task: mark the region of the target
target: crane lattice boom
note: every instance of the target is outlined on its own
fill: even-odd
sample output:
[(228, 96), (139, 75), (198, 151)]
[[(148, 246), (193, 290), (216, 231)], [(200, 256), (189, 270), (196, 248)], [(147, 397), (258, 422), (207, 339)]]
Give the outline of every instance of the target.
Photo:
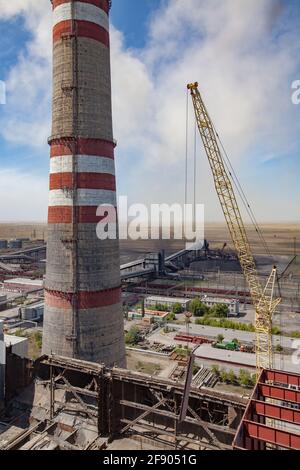
[(269, 278), (265, 289), (262, 288), (258, 275), (255, 262), (241, 214), (231, 180), (227, 172), (218, 142), (216, 133), (198, 88), (198, 83), (194, 83), (188, 85), (192, 98), (198, 127), (201, 137), (209, 162), (212, 172), (217, 193), (241, 266), (249, 287), (252, 299), (256, 312), (255, 324), (256, 338), (256, 360), (257, 372), (262, 368), (272, 368), (273, 364), (272, 339), (272, 317), (276, 307), (280, 303), (280, 299), (273, 300), (277, 271), (274, 267)]

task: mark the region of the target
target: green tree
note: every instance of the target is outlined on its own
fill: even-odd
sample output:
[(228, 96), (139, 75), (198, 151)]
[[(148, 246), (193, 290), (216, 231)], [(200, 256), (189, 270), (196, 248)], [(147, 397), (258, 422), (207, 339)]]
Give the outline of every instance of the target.
[(139, 330), (137, 327), (133, 326), (127, 333), (125, 336), (125, 340), (126, 344), (131, 345), (136, 345), (139, 341)]
[(145, 316), (145, 299), (143, 298), (141, 302), (141, 306), (142, 318), (146, 317)]
[(166, 320), (171, 322), (176, 320), (176, 316), (175, 313), (171, 312), (171, 314), (170, 312), (166, 318)]
[(249, 372), (249, 371), (241, 369), (239, 372), (238, 378), (238, 382), (240, 386), (245, 387), (250, 387), (253, 385), (253, 381), (250, 373)]
[(228, 373), (224, 370), (222, 370), (220, 374), (220, 378), (223, 383), (228, 383)]
[(217, 341), (218, 343), (222, 343), (224, 340), (224, 336), (221, 334), (220, 333), (217, 337)]
[(189, 311), (196, 317), (202, 317), (208, 314), (209, 312), (209, 308), (198, 299), (194, 299), (190, 302)]
[(195, 321), (196, 324), (200, 325), (216, 327), (219, 327), (227, 329), (240, 330), (245, 331), (252, 332), (256, 331), (253, 324), (240, 323), (224, 318), (218, 319), (214, 318), (210, 318), (207, 314), (202, 318), (197, 318)]
[(181, 304), (179, 303), (175, 303), (172, 308), (172, 312), (176, 315), (176, 314), (180, 314), (183, 313), (183, 309)]
[(275, 350), (278, 354), (279, 353), (283, 352), (283, 347), (279, 344), (277, 344), (275, 348)]
[(168, 312), (169, 311), (169, 307), (167, 305), (156, 303), (158, 304), (156, 304), (154, 309), (158, 311), (164, 312)]
[(219, 377), (220, 375), (220, 369), (219, 365), (213, 365), (211, 368), (212, 372), (217, 376)]
[(233, 370), (230, 370), (228, 373), (228, 379), (229, 383), (234, 384), (236, 382), (236, 378), (235, 374)]
[(223, 304), (216, 304), (218, 305), (214, 305), (210, 310), (210, 314), (212, 317), (219, 318), (225, 318), (227, 317), (229, 313), (229, 309), (227, 305)]

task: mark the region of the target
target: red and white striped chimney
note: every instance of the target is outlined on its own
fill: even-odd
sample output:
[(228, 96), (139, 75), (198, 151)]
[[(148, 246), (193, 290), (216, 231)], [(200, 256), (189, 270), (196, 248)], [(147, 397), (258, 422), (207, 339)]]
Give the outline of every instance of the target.
[(116, 206), (116, 187), (112, 123), (109, 33), (109, 18), (110, 0), (52, 0), (53, 8), (53, 112), (52, 135), (49, 141), (51, 147), (47, 255), (43, 349), (44, 354), (54, 354), (113, 365), (125, 366), (124, 330), (121, 300), (119, 246), (118, 240), (98, 240), (95, 228), (100, 219), (96, 216), (97, 208), (101, 203)]

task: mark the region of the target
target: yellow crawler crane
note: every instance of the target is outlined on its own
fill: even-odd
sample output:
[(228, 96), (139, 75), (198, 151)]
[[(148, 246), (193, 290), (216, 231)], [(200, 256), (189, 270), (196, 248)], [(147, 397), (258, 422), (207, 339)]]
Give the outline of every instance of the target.
[(199, 91), (197, 82), (187, 85), (192, 97), (197, 123), (201, 137), (209, 162), (212, 172), (216, 189), (227, 224), (245, 277), (249, 286), (253, 304), (256, 312), (255, 321), (256, 343), (256, 367), (258, 375), (262, 368), (269, 369), (273, 367), (272, 324), (272, 319), (275, 309), (282, 299), (274, 299), (275, 284), (277, 277), (277, 267), (273, 268), (265, 288), (263, 288), (260, 282), (256, 266), (238, 204), (231, 180), (227, 172), (218, 142), (217, 135)]

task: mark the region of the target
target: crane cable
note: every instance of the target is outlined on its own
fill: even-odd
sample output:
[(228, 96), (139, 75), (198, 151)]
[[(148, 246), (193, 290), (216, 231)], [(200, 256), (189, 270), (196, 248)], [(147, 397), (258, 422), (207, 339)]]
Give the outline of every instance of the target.
[[(187, 89), (186, 115), (186, 128), (185, 159), (185, 205), (188, 201), (188, 155), (189, 147), (188, 142), (189, 120), (189, 94)], [(196, 227), (196, 201), (197, 197), (196, 193), (197, 167), (197, 122), (195, 118), (194, 139), (194, 162), (193, 175), (194, 173), (193, 182), (193, 203), (194, 209), (193, 213), (194, 225), (194, 230)]]
[[(188, 143), (189, 120), (189, 98), (188, 91), (187, 89), (186, 102), (186, 141), (185, 168), (185, 196), (184, 201), (185, 205), (184, 210), (184, 218), (186, 219), (186, 208), (188, 196), (188, 152), (189, 148)], [(184, 220), (185, 223), (187, 221), (185, 220)]]
[(197, 162), (197, 122), (195, 118), (194, 140), (194, 179), (193, 183), (194, 185), (193, 191), (194, 189), (194, 198), (193, 202), (194, 206), (194, 228), (192, 229), (196, 230), (196, 215), (197, 217), (196, 208), (196, 201), (197, 197), (196, 190)]
[(225, 165), (229, 174), (238, 193), (244, 206), (253, 225), (255, 230), (259, 237), (267, 254), (274, 260), (264, 236), (260, 228), (254, 213), (248, 200), (232, 164), (224, 146), (218, 133), (215, 128), (214, 124), (212, 124), (216, 135), (225, 156), (225, 160), (222, 156)]
[[(220, 144), (226, 159), (221, 155), (223, 161), (226, 168), (237, 191), (248, 215), (253, 225), (255, 230), (259, 237), (266, 252), (272, 259), (274, 262), (274, 257), (271, 252), (266, 241), (262, 231), (258, 223), (254, 213), (250, 204), (246, 196), (242, 186), (231, 162), (227, 152), (223, 143), (218, 133), (210, 116), (208, 117), (212, 123), (213, 129)], [(185, 168), (185, 204), (187, 204), (188, 194), (188, 152), (189, 148), (188, 143), (189, 114), (189, 94), (187, 89), (186, 114), (186, 145)], [(194, 200), (195, 202), (196, 182), (195, 167), (196, 165), (194, 161)], [(194, 157), (196, 161), (196, 137), (195, 135), (194, 150)], [(195, 125), (196, 127), (196, 120)]]

